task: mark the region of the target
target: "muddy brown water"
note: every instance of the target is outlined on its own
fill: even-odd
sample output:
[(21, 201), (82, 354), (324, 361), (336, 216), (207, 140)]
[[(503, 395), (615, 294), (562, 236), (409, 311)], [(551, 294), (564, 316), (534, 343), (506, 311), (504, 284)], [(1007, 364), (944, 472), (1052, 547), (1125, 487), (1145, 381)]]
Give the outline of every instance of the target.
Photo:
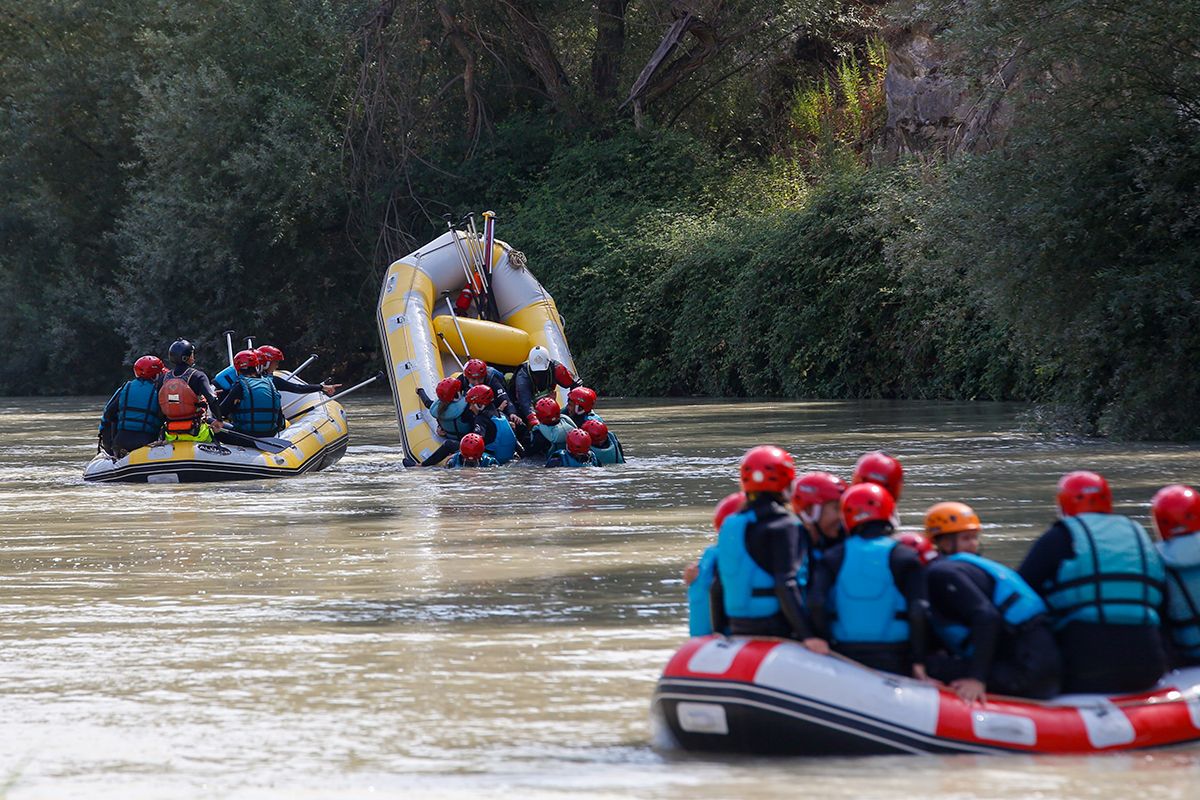
[(479, 472), (402, 470), (394, 418), (385, 399), (355, 397), (348, 404), (352, 441), (345, 459), (328, 471), (292, 480), (182, 486), (86, 485), (81, 480), (102, 398), (0, 401), (0, 798), (211, 798), (504, 797), (859, 798), (1200, 798), (1200, 748), (1100, 757), (908, 757), (776, 760), (690, 756), (653, 747), (648, 711), (656, 674), (687, 634), (680, 568), (711, 540), (710, 515), (715, 502), (734, 488), (735, 463), (748, 445), (771, 441), (789, 448), (801, 465), (848, 475), (858, 453), (881, 446), (903, 456), (908, 479), (900, 508), (903, 522), (915, 526), (926, 506), (942, 498), (969, 501), (985, 519), (987, 552), (1012, 564), (1053, 516), (1053, 483), (1064, 470), (1088, 466), (1108, 475), (1122, 510), (1144, 519), (1152, 492), (1168, 481), (1200, 482), (1200, 454), (1185, 445), (1130, 445), (1035, 437), (1019, 431), (1017, 405), (963, 403), (610, 403), (604, 410), (632, 456), (629, 465), (600, 471), (515, 468)]

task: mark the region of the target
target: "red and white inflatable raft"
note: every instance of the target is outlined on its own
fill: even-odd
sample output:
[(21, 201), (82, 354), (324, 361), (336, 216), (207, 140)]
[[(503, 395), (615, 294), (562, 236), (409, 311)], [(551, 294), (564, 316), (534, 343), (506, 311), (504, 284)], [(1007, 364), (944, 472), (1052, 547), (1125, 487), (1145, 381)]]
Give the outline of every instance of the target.
[(1200, 741), (1200, 667), (1170, 672), (1151, 691), (1130, 695), (1066, 695), (1046, 703), (990, 695), (983, 705), (969, 706), (948, 690), (904, 677), (877, 672), (847, 660), (813, 654), (795, 642), (776, 639), (707, 637), (691, 639), (668, 661), (653, 697), (656, 723), (664, 725), (677, 745), (689, 750), (761, 754), (826, 755), (1019, 752), (1076, 754), (1109, 752), (1165, 746)]

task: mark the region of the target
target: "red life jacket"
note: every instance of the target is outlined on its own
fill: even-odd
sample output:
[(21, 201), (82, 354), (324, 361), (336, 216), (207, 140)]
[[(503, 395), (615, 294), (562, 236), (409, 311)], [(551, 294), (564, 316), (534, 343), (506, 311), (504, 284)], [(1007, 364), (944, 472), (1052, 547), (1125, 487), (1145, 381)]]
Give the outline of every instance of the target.
[(165, 373), (163, 384), (158, 393), (159, 406), (166, 421), (165, 428), (170, 433), (190, 433), (203, 417), (206, 407), (205, 403), (191, 388), (188, 381), (195, 368), (189, 368), (179, 377), (172, 372)]

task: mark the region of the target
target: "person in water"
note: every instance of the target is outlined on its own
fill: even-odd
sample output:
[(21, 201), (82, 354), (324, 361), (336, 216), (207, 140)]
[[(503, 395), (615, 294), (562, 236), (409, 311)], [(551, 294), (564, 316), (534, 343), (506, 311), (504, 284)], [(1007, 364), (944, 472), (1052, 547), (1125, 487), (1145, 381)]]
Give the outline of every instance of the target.
[(259, 357), (261, 372), (264, 377), (268, 378), (279, 392), (288, 392), (298, 394), (304, 394), (316, 392), (322, 392), (328, 396), (333, 396), (342, 384), (313, 384), (293, 381), (274, 374), (285, 357), (281, 349), (271, 345), (262, 345), (256, 351)]
[(546, 467), (574, 467), (601, 466), (602, 464), (593, 452), (591, 435), (586, 431), (577, 428), (568, 431), (564, 448), (550, 454), (546, 462)]
[(214, 432), (219, 431), (222, 426), (219, 402), (206, 374), (195, 366), (195, 347), (189, 340), (179, 339), (171, 344), (168, 355), (173, 367), (159, 374), (155, 382), (155, 391), (164, 421), (164, 441), (183, 441), (212, 442)]
[(1156, 528), (1163, 541), (1157, 545), (1166, 569), (1165, 628), (1172, 646), (1172, 661), (1178, 666), (1200, 666), (1200, 494), (1193, 487), (1175, 484), (1164, 487), (1157, 492), (1151, 502), (1151, 514)]
[(163, 422), (155, 390), (155, 380), (164, 368), (164, 364), (157, 356), (147, 355), (137, 359), (133, 366), (134, 379), (127, 382), (115, 392), (104, 408), (99, 428), (101, 449), (114, 458), (120, 458), (132, 451), (156, 441), (159, 437)]
[(281, 395), (270, 379), (259, 374), (259, 356), (256, 350), (239, 351), (234, 357), (234, 365), (239, 377), (224, 394), (220, 404), (221, 416), (230, 420), (232, 426), (236, 431), (252, 436), (273, 436), (287, 426), (282, 411)]
[(581, 425), (582, 429), (588, 433), (592, 442), (592, 451), (601, 464), (621, 464), (625, 463), (623, 448), (615, 434), (611, 433), (603, 421), (596, 419), (588, 419)]
[[(434, 416), (437, 434), (445, 438), (444, 442), (429, 456), (419, 464), (426, 467), (436, 465), (459, 449), (459, 443), (461, 438), (475, 429), (475, 414), (469, 410), (466, 399), (462, 395), (461, 382), (456, 378), (446, 378), (438, 382), (435, 388), (436, 400), (431, 401), (422, 387), (418, 387), (416, 392), (421, 402)], [(417, 466), (418, 462), (406, 454), (402, 463), (407, 467)]]
[(471, 388), (466, 395), (468, 413), (472, 415), (472, 431), (484, 438), (486, 450), (502, 465), (507, 464), (521, 451), (509, 420), (495, 407), (495, 397), (491, 387), (485, 384), (479, 384)]
[(488, 385), (494, 392), (494, 404), (499, 411), (509, 418), (510, 423), (515, 426), (525, 422), (516, 413), (507, 393), (504, 375), (498, 370), (490, 366), (484, 360), (473, 358), (466, 362), (459, 380), (464, 393), (474, 386), (484, 384)]
[(481, 435), (474, 433), (469, 433), (464, 436), (459, 444), (459, 450), (447, 461), (446, 468), (487, 468), (499, 466), (499, 462), (492, 456), (485, 451), (485, 442)]
[(713, 630), (729, 629), (733, 634), (771, 636), (796, 639), (813, 652), (828, 654), (828, 643), (814, 634), (807, 618), (797, 576), (803, 560), (804, 537), (798, 522), (787, 507), (785, 496), (795, 476), (794, 462), (788, 453), (776, 446), (759, 446), (747, 451), (740, 464), (740, 481), (747, 503), (725, 519), (718, 533), (716, 570), (718, 579), (712, 583), (710, 608)]
[(568, 392), (567, 405), (565, 411), (577, 427), (582, 427), (585, 422), (591, 419), (604, 422), (603, 418), (593, 410), (598, 396), (595, 391), (585, 386), (577, 386)]
[(552, 397), (543, 397), (536, 402), (535, 406), (537, 422), (530, 431), (530, 439), (525, 451), (530, 455), (539, 455), (552, 453), (565, 447), (567, 433), (576, 427), (569, 417), (562, 417), (558, 402)]
[(581, 385), (580, 381), (562, 364), (552, 359), (547, 349), (536, 345), (529, 352), (527, 361), (514, 373), (510, 395), (517, 412), (532, 430), (538, 423), (535, 413), (535, 404), (541, 398), (552, 397), (557, 387), (570, 389)]
[(928, 614), (923, 566), (917, 553), (892, 538), (895, 503), (890, 493), (876, 482), (853, 484), (840, 498), (842, 524), (849, 536), (826, 552), (814, 565), (808, 598), (810, 611), (817, 634), (831, 639), (834, 650), (876, 669), (925, 679)]
[[(710, 603), (710, 594), (714, 583), (717, 579), (717, 566), (718, 548), (715, 544), (706, 548), (697, 562), (684, 569), (683, 578), (687, 590), (689, 618), (689, 633), (692, 637), (709, 635), (714, 633)], [(746, 504), (746, 495), (739, 491), (726, 496), (716, 506), (713, 517), (714, 532), (719, 532), (724, 520), (730, 515), (739, 511)], [(729, 631), (726, 626), (720, 632), (727, 635)]]
[(933, 628), (946, 647), (946, 652), (932, 654), (926, 663), (929, 676), (947, 684), (967, 703), (982, 702), (985, 692), (1047, 700), (1059, 693), (1061, 664), (1044, 601), (1013, 569), (979, 555), (981, 524), (978, 516), (971, 507), (959, 502), (943, 502), (930, 507), (925, 516), (925, 534), (941, 555), (928, 568), (926, 575)]
[(1166, 670), (1166, 657), (1160, 635), (1160, 607), (1164, 598), (1165, 568), (1162, 559), (1141, 524), (1114, 512), (1111, 490), (1103, 477), (1087, 470), (1065, 474), (1058, 484), (1057, 502), (1060, 518), (1033, 544), (1017, 572), (1047, 603), (1063, 661), (1063, 691), (1070, 693), (1108, 693), (1141, 691), (1153, 685)]

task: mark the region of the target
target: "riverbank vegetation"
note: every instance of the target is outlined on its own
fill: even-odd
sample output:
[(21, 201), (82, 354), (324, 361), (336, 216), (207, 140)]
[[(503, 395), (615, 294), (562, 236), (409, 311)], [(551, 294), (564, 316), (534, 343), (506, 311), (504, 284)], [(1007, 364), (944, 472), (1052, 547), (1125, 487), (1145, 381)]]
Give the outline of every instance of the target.
[[(211, 0), (179, 6), (143, 0), (116, 0), (104, 6), (54, 0), (28, 8), (6, 1), (0, 17), (0, 312), (0, 393), (102, 392), (120, 380), (124, 364), (182, 334), (199, 339), (210, 362), (220, 360), (220, 331), (233, 327), (303, 352), (319, 350), (346, 370), (374, 366), (374, 302), (386, 263), (444, 230), (441, 213), (495, 208), (501, 237), (526, 252), (535, 271), (557, 298), (581, 371), (602, 392), (624, 394), (1016, 399), (1037, 401), (1070, 430), (1132, 437), (1199, 438), (1200, 338), (1200, 22), (1160, 0), (1121, 4), (1005, 0), (981, 5), (936, 0), (914, 7), (855, 2), (551, 0), (296, 0)], [(892, 45), (910, 30), (929, 30), (946, 49), (946, 68), (982, 103), (1003, 103), (1005, 118), (989, 147), (903, 152), (889, 146), (884, 74)]]

